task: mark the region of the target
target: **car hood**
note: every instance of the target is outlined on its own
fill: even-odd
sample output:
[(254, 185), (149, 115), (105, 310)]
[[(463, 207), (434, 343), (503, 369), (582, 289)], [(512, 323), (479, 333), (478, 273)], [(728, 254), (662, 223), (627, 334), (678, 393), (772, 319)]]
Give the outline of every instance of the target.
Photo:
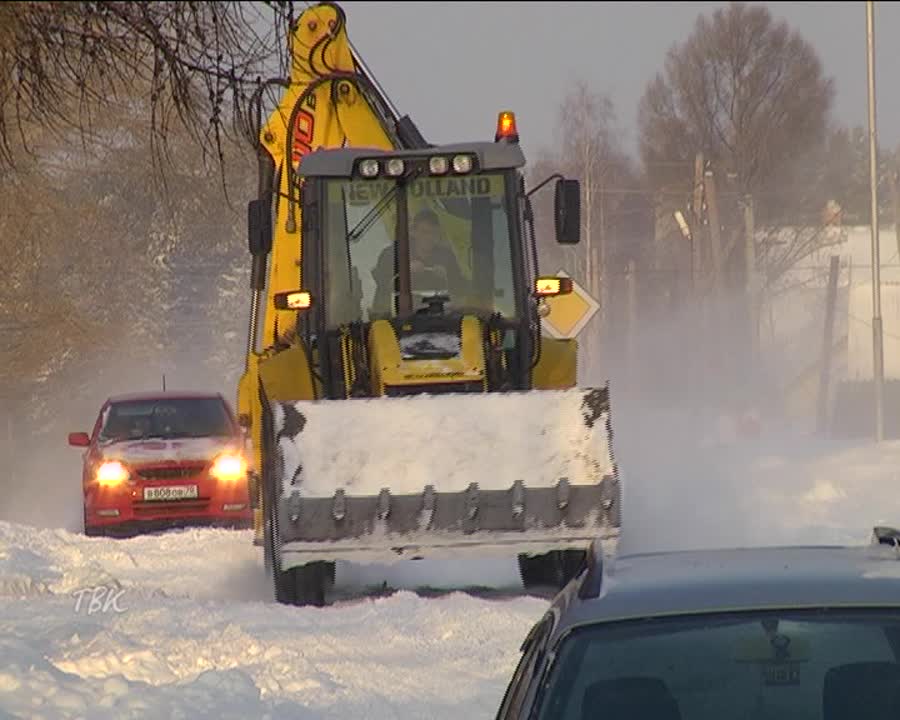
[(99, 447), (105, 460), (118, 460), (129, 464), (165, 462), (209, 461), (226, 449), (239, 450), (239, 444), (230, 438), (181, 438), (169, 440), (155, 439), (136, 441), (123, 441), (110, 443)]

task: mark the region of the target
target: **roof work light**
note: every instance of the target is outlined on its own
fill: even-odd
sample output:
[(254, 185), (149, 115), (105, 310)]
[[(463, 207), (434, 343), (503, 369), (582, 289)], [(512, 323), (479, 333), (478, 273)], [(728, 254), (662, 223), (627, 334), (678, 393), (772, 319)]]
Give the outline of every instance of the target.
[(510, 111), (504, 111), (498, 114), (497, 128), (495, 136), (495, 142), (499, 142), (502, 139), (514, 143), (519, 143), (519, 138), (516, 126), (515, 114)]

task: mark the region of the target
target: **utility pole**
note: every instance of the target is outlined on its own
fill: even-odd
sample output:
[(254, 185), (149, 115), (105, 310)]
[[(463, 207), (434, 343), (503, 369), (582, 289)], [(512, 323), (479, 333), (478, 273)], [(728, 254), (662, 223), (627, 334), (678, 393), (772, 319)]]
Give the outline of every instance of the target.
[(701, 231), (704, 213), (703, 209), (704, 197), (704, 158), (703, 153), (697, 153), (695, 157), (693, 196), (694, 229), (691, 242), (691, 259), (692, 287), (696, 295), (697, 289), (699, 288), (698, 277), (700, 265), (700, 252), (699, 241), (702, 236)]
[(753, 196), (748, 193), (744, 199), (745, 251), (745, 273), (749, 335), (750, 361), (755, 365), (758, 356), (759, 344), (757, 311), (758, 305), (756, 267), (754, 204)]
[(633, 390), (636, 386), (636, 380), (640, 377), (640, 373), (636, 367), (637, 360), (636, 345), (636, 335), (638, 330), (637, 307), (636, 264), (634, 260), (630, 260), (628, 264), (627, 279), (627, 305), (628, 323), (627, 348), (628, 366), (630, 373), (629, 381)]
[[(721, 230), (716, 181), (712, 167), (705, 169), (704, 178), (704, 186), (707, 208), (710, 245), (710, 256), (713, 276), (712, 291), (708, 300), (708, 311), (712, 321), (712, 338), (719, 338), (721, 334), (724, 309), (722, 305), (723, 297), (723, 264), (721, 238)], [(713, 357), (719, 371), (727, 351), (726, 347), (720, 342), (714, 341), (709, 355)], [(709, 329), (706, 336), (710, 337)]]
[(713, 274), (713, 284), (716, 296), (721, 289), (723, 264), (721, 240), (721, 230), (716, 182), (713, 170), (709, 167), (704, 174), (704, 182), (709, 224), (711, 258)]
[(889, 175), (892, 199), (893, 213), (896, 243), (898, 254), (898, 258), (900, 258), (900, 173), (894, 168)]
[(10, 405), (7, 416), (6, 451), (6, 459), (8, 479), (8, 487), (11, 489), (15, 487), (14, 482), (14, 474), (15, 464), (13, 460), (14, 456), (14, 439), (13, 407)]
[(866, 3), (867, 29), (868, 106), (871, 215), (872, 269), (873, 329), (873, 366), (875, 405), (876, 442), (881, 443), (884, 438), (883, 395), (884, 376), (883, 355), (883, 336), (880, 295), (880, 260), (877, 181), (878, 174), (876, 121), (874, 33), (874, 3), (870, 0)]
[(607, 345), (606, 340), (609, 336), (607, 307), (608, 306), (607, 283), (608, 279), (607, 266), (607, 237), (605, 199), (603, 180), (603, 174), (600, 173), (600, 185), (598, 193), (599, 209), (599, 240), (596, 251), (597, 258), (596, 281), (597, 286), (592, 290), (592, 294), (600, 303), (600, 311), (598, 315), (599, 327), (595, 335), (594, 349), (592, 353), (598, 363), (603, 363), (602, 356)]
[(833, 334), (839, 270), (839, 256), (833, 254), (830, 259), (829, 276), (826, 299), (826, 308), (817, 403), (817, 432), (825, 433), (828, 426), (828, 403), (831, 381), (831, 370), (833, 347)]
[(706, 396), (701, 391), (705, 370), (704, 364), (708, 362), (710, 352), (709, 343), (709, 328), (708, 303), (704, 295), (700, 281), (701, 267), (701, 241), (707, 236), (703, 229), (703, 223), (706, 216), (705, 207), (705, 185), (704, 180), (705, 160), (703, 152), (697, 152), (695, 156), (692, 208), (694, 221), (691, 236), (691, 275), (694, 307), (693, 312), (694, 346), (691, 355), (691, 386), (694, 391), (693, 396), (692, 411), (696, 414), (703, 410), (698, 403), (698, 399)]

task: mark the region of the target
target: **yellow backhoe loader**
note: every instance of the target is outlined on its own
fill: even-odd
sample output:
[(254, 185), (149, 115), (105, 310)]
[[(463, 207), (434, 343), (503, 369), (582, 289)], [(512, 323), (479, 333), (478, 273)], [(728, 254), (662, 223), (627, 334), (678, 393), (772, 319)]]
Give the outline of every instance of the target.
[(292, 77), (272, 82), (284, 88), (280, 102), (259, 131), (259, 195), (248, 204), (248, 235), (253, 268), (246, 369), (238, 390), (238, 408), (251, 443), (256, 544), (262, 545), (278, 602), (322, 605), (335, 578), (335, 561), (374, 562), (434, 557), (517, 555), (525, 587), (565, 583), (579, 571), (589, 544), (598, 537), (613, 552), (619, 539), (621, 490), (611, 447), (608, 387), (576, 388), (577, 342), (549, 338), (540, 332), (547, 298), (572, 291), (570, 278), (539, 275), (530, 195), (555, 179), (555, 240), (568, 245), (580, 241), (580, 189), (578, 181), (553, 176), (527, 193), (514, 113), (499, 112), (494, 139), (435, 146), (426, 142), (409, 118), (400, 116), (349, 42), (342, 10), (332, 2), (308, 7), (292, 30)]

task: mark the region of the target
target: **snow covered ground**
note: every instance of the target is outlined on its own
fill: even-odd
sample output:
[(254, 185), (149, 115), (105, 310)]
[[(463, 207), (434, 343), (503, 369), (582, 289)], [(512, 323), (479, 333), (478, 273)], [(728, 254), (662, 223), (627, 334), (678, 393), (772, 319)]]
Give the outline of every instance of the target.
[(823, 544), (868, 542), (872, 527), (878, 524), (900, 525), (900, 497), (895, 490), (900, 474), (900, 442), (892, 441), (876, 446), (872, 440), (852, 441), (801, 434), (784, 425), (763, 423), (759, 437), (736, 437), (728, 431), (717, 437), (697, 438), (691, 431), (692, 419), (676, 413), (642, 416), (642, 436), (626, 432), (615, 435), (617, 458), (624, 470), (623, 537), (620, 552), (750, 545)]
[[(514, 559), (478, 563), (406, 563), (388, 568), (339, 565), (338, 582), (348, 596), (365, 585), (383, 581), (405, 590), (384, 597), (358, 596), (325, 609), (281, 607), (272, 602), (259, 551), (253, 547), (250, 532), (199, 530), (121, 541), (84, 537), (75, 532), (0, 522), (0, 718), (279, 718), (405, 720), (409, 718), (492, 718), (516, 662), (520, 641), (548, 604), (545, 599), (521, 597), (503, 599), (452, 592), (426, 597), (407, 590), (424, 584), (452, 588), (475, 584), (515, 590), (517, 582)], [(900, 524), (900, 497), (895, 490), (900, 472), (900, 443), (872, 444), (798, 437), (785, 428), (763, 425), (761, 436), (701, 442), (684, 416), (659, 414), (629, 417), (614, 411), (616, 453), (625, 485), (622, 551), (756, 544), (866, 542), (875, 523)]]
[(403, 591), (390, 596), (342, 603), (327, 609), (281, 607), (268, 601), (268, 586), (247, 532), (205, 530), (124, 541), (88, 538), (59, 531), (0, 523), (0, 718), (310, 718), (427, 718), (492, 717), (515, 662), (518, 643), (547, 604), (541, 599), (488, 600), (457, 593), (427, 598)]

